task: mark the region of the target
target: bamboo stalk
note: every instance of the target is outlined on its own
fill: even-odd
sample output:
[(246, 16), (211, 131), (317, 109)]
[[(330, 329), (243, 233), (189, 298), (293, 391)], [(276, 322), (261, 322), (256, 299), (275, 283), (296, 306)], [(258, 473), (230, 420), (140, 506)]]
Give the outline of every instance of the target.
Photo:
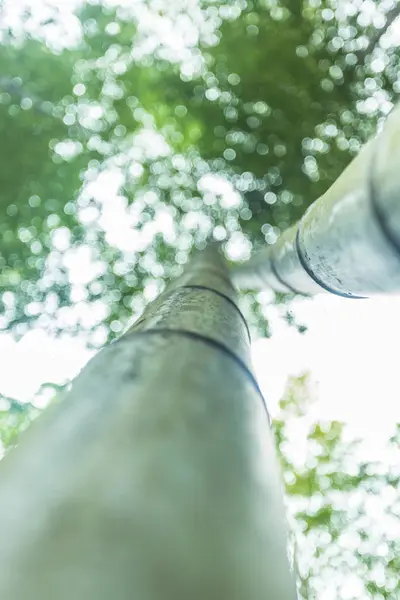
[(292, 291), (307, 295), (322, 292), (329, 292), (346, 297), (363, 297), (379, 293), (400, 293), (400, 107), (396, 107), (390, 114), (381, 133), (367, 144), (326, 193), (311, 205), (299, 222), (284, 233), (276, 244), (262, 250), (247, 262), (233, 269), (233, 280), (239, 287), (260, 289), (270, 287), (278, 291)]
[(96, 355), (78, 376), (68, 397), (41, 417), (0, 465), (0, 597), (9, 600), (175, 600), (295, 600), (296, 594), (287, 560), (285, 525), (281, 491), (268, 415), (250, 367), (248, 330), (238, 307), (229, 276), (215, 250), (209, 249), (195, 260), (181, 278), (148, 307), (141, 319), (123, 336)]

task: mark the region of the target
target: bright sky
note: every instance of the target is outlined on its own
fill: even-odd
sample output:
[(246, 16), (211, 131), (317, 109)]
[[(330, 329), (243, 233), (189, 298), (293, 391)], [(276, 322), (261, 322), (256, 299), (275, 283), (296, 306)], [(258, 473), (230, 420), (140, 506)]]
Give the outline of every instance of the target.
[(313, 299), (296, 300), (293, 304), (293, 310), (299, 322), (308, 324), (308, 331), (302, 335), (276, 316), (277, 309), (271, 308), (271, 322), (274, 334), (270, 340), (260, 340), (254, 344), (253, 355), (257, 374), (272, 411), (281, 395), (288, 375), (297, 375), (308, 370), (315, 385), (318, 401), (314, 408), (315, 414), (323, 417), (341, 419), (358, 426), (362, 431), (373, 433), (400, 419), (400, 405), (397, 401), (399, 387), (398, 364), (398, 344), (400, 329), (399, 297), (350, 300), (322, 294)]

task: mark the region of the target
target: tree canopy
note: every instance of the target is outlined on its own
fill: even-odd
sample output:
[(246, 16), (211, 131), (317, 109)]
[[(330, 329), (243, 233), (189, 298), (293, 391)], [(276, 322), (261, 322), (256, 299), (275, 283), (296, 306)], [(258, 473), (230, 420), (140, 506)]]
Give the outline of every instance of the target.
[[(399, 88), (396, 34), (390, 26), (398, 10), (388, 2), (378, 6), (366, 0), (253, 1), (172, 3), (142, 2), (76, 2), (76, 12), (66, 15), (54, 4), (22, 5), (17, 17), (10, 2), (3, 5), (0, 53), (0, 126), (2, 131), (0, 204), (1, 252), (0, 326), (20, 334), (35, 325), (53, 330), (88, 331), (89, 342), (97, 346), (121, 331), (126, 321), (156, 295), (168, 278), (176, 274), (193, 247), (201, 247), (209, 237), (223, 241), (228, 258), (238, 260), (262, 243), (274, 243), (282, 230), (299, 218), (307, 206), (331, 184), (389, 109)], [(262, 307), (255, 297), (243, 299), (252, 318), (260, 327)]]
[(391, 433), (381, 448), (368, 451), (368, 444), (354, 436), (345, 424), (337, 421), (316, 421), (311, 415), (310, 399), (313, 395), (307, 376), (292, 379), (280, 404), (280, 412), (273, 423), (284, 477), (295, 561), (301, 598), (307, 600), (315, 598), (328, 599), (345, 598), (349, 600), (397, 598), (400, 591), (398, 524), (400, 506), (399, 485), (400, 478), (399, 459), (400, 428), (394, 424)]

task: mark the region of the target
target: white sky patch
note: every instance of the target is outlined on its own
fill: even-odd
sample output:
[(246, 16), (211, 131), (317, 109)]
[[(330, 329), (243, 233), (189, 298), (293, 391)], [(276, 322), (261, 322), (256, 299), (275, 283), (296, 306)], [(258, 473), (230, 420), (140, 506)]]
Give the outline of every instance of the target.
[(105, 270), (105, 266), (103, 262), (99, 260), (95, 260), (93, 256), (93, 249), (87, 245), (83, 245), (76, 248), (72, 248), (65, 253), (62, 258), (63, 264), (68, 270), (69, 279), (72, 285), (85, 285), (92, 281), (97, 277), (103, 274)]
[(400, 411), (398, 373), (398, 341), (400, 334), (400, 313), (398, 309), (400, 297), (380, 298), (365, 300), (348, 300), (322, 294), (313, 299), (295, 301), (292, 308), (299, 322), (309, 325), (306, 334), (300, 334), (278, 317), (279, 307), (271, 307), (269, 316), (273, 333), (271, 340), (260, 340), (254, 343), (253, 354), (256, 372), (272, 413), (283, 392), (288, 374), (299, 375), (306, 371), (310, 371), (312, 379), (317, 387), (318, 402), (311, 408), (317, 417), (343, 420), (351, 423), (363, 433), (377, 433), (385, 431), (395, 422), (400, 422)]
[(240, 194), (235, 190), (231, 182), (225, 178), (214, 174), (206, 174), (198, 181), (198, 187), (201, 192), (210, 193), (214, 196), (217, 195), (221, 196), (220, 201), (221, 206), (226, 209), (232, 209), (240, 206), (242, 202)]
[(55, 383), (60, 384), (66, 382), (75, 376), (82, 367), (94, 353), (87, 349), (84, 340), (76, 337), (64, 336), (54, 339), (41, 330), (32, 330), (17, 342), (8, 334), (0, 334), (0, 358), (1, 362), (0, 393), (14, 398), (24, 402), (30, 401), (43, 383)]
[(114, 168), (99, 172), (93, 180), (86, 184), (84, 192), (84, 197), (92, 197), (101, 203), (106, 203), (111, 199), (113, 202), (116, 195), (117, 195), (124, 181), (123, 173), (119, 170)]
[(71, 231), (66, 227), (61, 227), (56, 229), (52, 231), (51, 237), (52, 243), (55, 249), (62, 252), (68, 249), (70, 245)]
[(240, 260), (246, 260), (250, 258), (252, 246), (251, 242), (248, 239), (242, 232), (236, 230), (231, 236), (227, 242), (225, 246), (225, 250), (228, 258), (235, 261)]
[(143, 152), (143, 156), (153, 161), (159, 157), (165, 157), (171, 154), (171, 149), (161, 134), (151, 129), (143, 129), (133, 137), (133, 142), (134, 146)]

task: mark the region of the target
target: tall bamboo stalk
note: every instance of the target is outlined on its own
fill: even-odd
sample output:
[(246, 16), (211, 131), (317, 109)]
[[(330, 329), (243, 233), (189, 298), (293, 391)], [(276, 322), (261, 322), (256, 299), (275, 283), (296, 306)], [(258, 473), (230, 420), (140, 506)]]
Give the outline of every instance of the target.
[(296, 596), (288, 566), (282, 498), (268, 416), (250, 365), (248, 328), (236, 304), (236, 296), (228, 274), (214, 249), (209, 249), (196, 258), (181, 278), (157, 299), (126, 334), (96, 355), (78, 376), (68, 397), (41, 417), (0, 465), (0, 597), (9, 600), (273, 600), (294, 600)]
[(286, 231), (274, 246), (267, 247), (232, 272), (236, 284), (243, 288), (272, 288), (278, 291), (292, 291), (308, 295), (324, 291), (347, 297), (363, 297), (378, 293), (400, 292), (400, 107), (396, 107), (389, 116), (381, 133), (367, 144), (324, 195), (311, 205), (300, 222)]

